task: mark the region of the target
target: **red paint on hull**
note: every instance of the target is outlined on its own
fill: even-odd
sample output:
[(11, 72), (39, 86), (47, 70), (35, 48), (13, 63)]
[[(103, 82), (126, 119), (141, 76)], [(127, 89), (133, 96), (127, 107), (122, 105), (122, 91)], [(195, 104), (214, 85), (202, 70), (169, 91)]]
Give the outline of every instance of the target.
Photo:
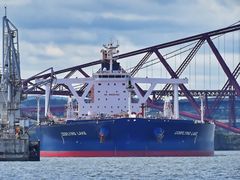
[(116, 151), (118, 152), (112, 151), (41, 151), (40, 155), (42, 156), (40, 157), (151, 157), (170, 156), (212, 156), (214, 155), (214, 151), (146, 151)]

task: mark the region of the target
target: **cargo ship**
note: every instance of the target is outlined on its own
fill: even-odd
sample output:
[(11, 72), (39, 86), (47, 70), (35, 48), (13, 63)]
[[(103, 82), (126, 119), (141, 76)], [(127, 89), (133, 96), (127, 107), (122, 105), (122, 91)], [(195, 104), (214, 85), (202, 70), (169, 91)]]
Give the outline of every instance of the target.
[[(110, 44), (104, 45), (102, 52), (102, 61), (100, 69), (90, 77), (69, 79), (55, 79), (53, 84), (63, 84), (68, 87), (77, 103), (77, 107), (73, 103), (72, 97), (69, 98), (67, 109), (67, 117), (64, 121), (38, 122), (38, 125), (30, 130), (31, 137), (39, 139), (41, 143), (41, 157), (124, 157), (179, 156), (210, 156), (214, 155), (214, 133), (215, 125), (203, 120), (181, 119), (179, 116), (178, 93), (178, 88), (179, 84), (187, 83), (187, 79), (174, 79), (139, 77), (131, 77), (130, 73), (126, 72), (117, 61), (118, 45)], [(164, 111), (153, 117), (147, 115), (146, 110), (146, 104), (149, 103), (149, 97), (158, 84), (172, 84), (174, 95), (174, 105), (172, 109), (170, 100), (166, 99), (163, 110)], [(77, 94), (74, 88), (76, 84), (82, 85), (84, 90), (81, 95)], [(142, 83), (149, 83), (149, 88), (144, 91), (138, 85)], [(46, 87), (46, 98), (51, 91)]]

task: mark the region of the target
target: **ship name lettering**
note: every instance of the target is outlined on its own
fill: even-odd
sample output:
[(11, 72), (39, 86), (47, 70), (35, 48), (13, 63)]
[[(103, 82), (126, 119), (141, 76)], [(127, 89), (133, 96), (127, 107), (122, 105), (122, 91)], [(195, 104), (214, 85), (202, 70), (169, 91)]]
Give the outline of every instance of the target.
[(193, 131), (195, 132), (191, 131), (175, 131), (174, 135), (182, 135), (193, 136), (197, 136), (198, 134), (198, 132)]
[(62, 137), (67, 136), (83, 136), (88, 134), (84, 131), (78, 131), (76, 132), (61, 132), (61, 135)]
[(82, 135), (80, 136), (85, 135), (86, 135), (88, 134), (84, 131), (79, 131), (78, 130), (77, 135)]
[(110, 94), (109, 92), (109, 96), (119, 96), (119, 94), (112, 93)]
[(119, 94), (117, 93), (110, 93), (106, 94), (105, 92), (104, 96), (119, 96)]

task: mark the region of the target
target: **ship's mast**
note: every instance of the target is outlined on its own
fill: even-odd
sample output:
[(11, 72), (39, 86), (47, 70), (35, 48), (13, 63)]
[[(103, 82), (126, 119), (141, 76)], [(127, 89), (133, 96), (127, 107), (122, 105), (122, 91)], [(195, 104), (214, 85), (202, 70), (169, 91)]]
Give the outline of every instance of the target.
[(111, 43), (110, 41), (110, 43), (106, 45), (104, 43), (103, 47), (106, 48), (101, 51), (103, 54), (103, 60), (108, 60), (110, 65), (109, 72), (112, 73), (113, 71), (113, 62), (114, 60), (113, 55), (118, 53), (119, 51), (116, 49), (120, 46), (118, 44), (114, 46), (112, 41)]
[(20, 115), (18, 107), (19, 107), (21, 90), (21, 85), (20, 66), (19, 51), (18, 34), (18, 30), (9, 20), (6, 15), (6, 7), (5, 9), (5, 17), (4, 15), (3, 20), (2, 33), (3, 31), (2, 40), (3, 46), (2, 61), (2, 65), (1, 82), (0, 86), (1, 92), (1, 117), (2, 123), (8, 124), (9, 129), (14, 132), (14, 125), (16, 116)]

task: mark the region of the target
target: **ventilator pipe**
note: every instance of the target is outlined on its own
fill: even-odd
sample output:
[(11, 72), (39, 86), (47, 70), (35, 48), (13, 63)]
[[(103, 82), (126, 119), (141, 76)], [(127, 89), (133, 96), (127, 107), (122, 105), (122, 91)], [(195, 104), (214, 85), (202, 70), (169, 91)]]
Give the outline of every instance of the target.
[(174, 117), (175, 119), (179, 119), (179, 108), (178, 93), (178, 84), (173, 84), (174, 94)]

